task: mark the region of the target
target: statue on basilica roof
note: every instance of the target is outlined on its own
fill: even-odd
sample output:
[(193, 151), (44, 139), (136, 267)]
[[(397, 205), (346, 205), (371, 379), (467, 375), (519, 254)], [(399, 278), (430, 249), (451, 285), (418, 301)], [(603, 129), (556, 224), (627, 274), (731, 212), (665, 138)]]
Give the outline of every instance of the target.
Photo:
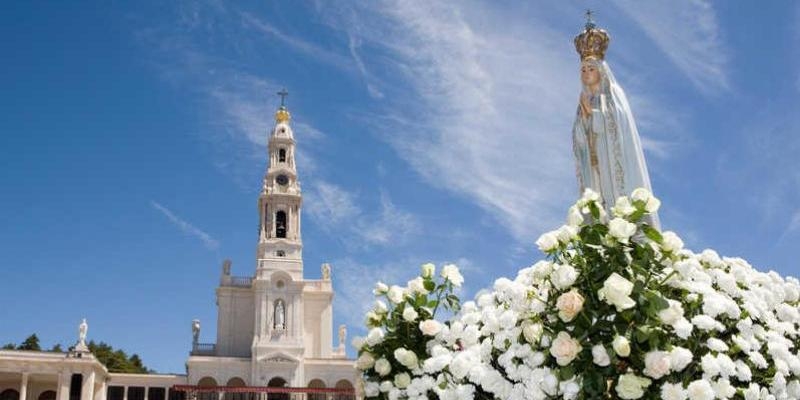
[[(605, 60), (605, 55), (610, 39), (606, 31), (596, 27), (592, 19), (592, 14), (588, 10), (586, 28), (574, 38), (575, 47), (581, 58), (580, 74), (582, 87), (573, 128), (573, 148), (576, 161), (576, 171), (580, 192), (590, 188), (600, 194), (607, 211), (619, 197), (628, 195), (635, 189), (640, 187), (652, 191), (641, 143), (632, 112), (625, 93), (614, 77), (610, 67)], [(660, 229), (658, 216), (654, 213), (646, 217), (646, 223)]]

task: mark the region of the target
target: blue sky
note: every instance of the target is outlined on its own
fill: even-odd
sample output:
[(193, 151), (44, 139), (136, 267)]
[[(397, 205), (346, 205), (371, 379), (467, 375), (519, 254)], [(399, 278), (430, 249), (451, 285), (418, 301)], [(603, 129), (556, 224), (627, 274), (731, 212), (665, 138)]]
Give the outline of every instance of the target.
[(89, 319), (89, 336), (139, 354), (148, 366), (162, 372), (182, 372), (191, 339), (190, 320), (200, 318), (203, 342), (215, 341), (216, 307), (213, 299), (223, 258), (232, 258), (234, 276), (254, 273), (257, 222), (256, 201), (266, 162), (265, 144), (280, 87), (288, 88), (304, 193), (304, 247), (306, 278), (319, 278), (321, 262), (333, 264), (335, 324), (347, 323), (351, 337), (358, 333), (374, 281), (406, 282), (423, 262), (456, 262), (464, 269), (466, 297), (540, 258), (533, 242), (544, 231), (559, 227), (576, 194), (570, 130), (579, 92), (578, 63), (571, 41), (583, 24), (583, 10), (590, 6), (613, 37), (606, 57), (630, 99), (644, 142), (654, 191), (662, 200), (663, 227), (678, 232), (692, 249), (714, 248), (724, 255), (744, 257), (760, 268), (798, 276), (796, 251), (800, 232), (800, 7), (794, 2), (549, 2), (262, 2), (246, 3), (177, 1), (165, 3), (4, 3), (0, 8), (0, 102), (0, 240), (4, 265), (0, 272), (0, 342), (19, 342), (35, 331), (45, 346), (73, 343), (81, 317)]

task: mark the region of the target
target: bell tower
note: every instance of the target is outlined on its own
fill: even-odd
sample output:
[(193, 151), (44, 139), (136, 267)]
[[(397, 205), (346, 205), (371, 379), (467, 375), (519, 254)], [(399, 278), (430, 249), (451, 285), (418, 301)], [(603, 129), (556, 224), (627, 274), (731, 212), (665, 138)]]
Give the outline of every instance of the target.
[(275, 123), (268, 140), (268, 164), (258, 202), (259, 218), (259, 236), (257, 250), (257, 278), (266, 278), (277, 270), (288, 273), (293, 280), (301, 280), (303, 276), (301, 226), (301, 213), (302, 197), (300, 185), (298, 181), (295, 159), (295, 142), (290, 124), (291, 116), (285, 104), (287, 93), (285, 89), (278, 93), (281, 97), (281, 105), (275, 113)]

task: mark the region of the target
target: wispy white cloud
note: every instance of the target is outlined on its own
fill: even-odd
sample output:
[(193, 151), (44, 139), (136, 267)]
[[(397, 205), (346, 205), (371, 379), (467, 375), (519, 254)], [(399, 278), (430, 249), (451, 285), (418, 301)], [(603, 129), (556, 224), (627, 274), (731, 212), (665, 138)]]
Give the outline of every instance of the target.
[(797, 232), (800, 232), (800, 209), (797, 209), (792, 215), (789, 219), (789, 221), (786, 227), (783, 232), (779, 237), (779, 241), (781, 241), (788, 236)]
[(616, 0), (618, 8), (634, 19), (645, 33), (661, 50), (687, 77), (698, 89), (707, 94), (711, 94), (730, 89), (727, 52), (721, 36), (716, 14), (711, 3), (703, 0), (676, 2), (644, 2), (629, 0)]
[(385, 245), (401, 241), (412, 232), (416, 230), (420, 225), (415, 215), (400, 209), (394, 205), (387, 193), (381, 192), (380, 196), (381, 210), (377, 218), (369, 218), (361, 219), (358, 224), (358, 229), (361, 236), (370, 243)]
[(463, 194), (497, 216), (518, 239), (531, 240), (538, 232), (560, 221), (564, 203), (578, 190), (563, 183), (574, 181), (569, 134), (578, 90), (577, 61), (572, 53), (562, 51), (565, 38), (539, 23), (521, 23), (526, 17), (492, 13), (475, 4), (461, 8), (440, 3), (424, 7), (405, 2), (389, 2), (358, 9), (360, 25), (355, 30), (351, 25), (341, 28), (362, 35), (361, 39), (380, 49), (385, 58), (371, 60), (374, 69), (402, 79), (408, 90), (402, 98), (394, 98), (384, 114), (363, 116), (365, 122), (370, 123), (397, 149), (399, 154), (433, 185)]
[[(420, 226), (417, 216), (399, 208), (393, 203), (389, 195), (384, 192), (380, 192), (380, 209), (368, 211), (356, 204), (360, 204), (357, 194), (350, 192), (339, 186), (317, 178), (313, 183), (311, 190), (305, 193), (306, 198), (305, 207), (310, 216), (321, 228), (330, 232), (336, 232), (349, 245), (361, 246), (365, 243), (371, 245), (384, 245), (401, 243)], [(353, 241), (347, 239), (356, 238), (359, 240)]]
[(368, 72), (364, 63), (357, 49), (361, 46), (361, 40), (351, 33), (348, 33), (348, 45), (350, 53), (358, 68), (365, 82), (369, 95), (374, 98), (379, 99), (383, 98), (384, 94), (380, 90), (372, 75)]
[(306, 201), (305, 210), (309, 215), (324, 226), (329, 226), (332, 228), (339, 225), (345, 220), (353, 218), (361, 213), (360, 207), (356, 206), (354, 198), (351, 193), (336, 185), (324, 181), (318, 180), (315, 184), (312, 191), (305, 196), (314, 200)]
[(256, 29), (272, 38), (276, 39), (293, 50), (319, 61), (335, 67), (346, 72), (353, 72), (353, 64), (350, 59), (333, 51), (324, 48), (314, 43), (285, 33), (273, 25), (262, 19), (248, 12), (241, 12), (242, 21), (246, 25)]
[(179, 217), (170, 210), (157, 202), (151, 201), (150, 203), (152, 207), (158, 211), (185, 234), (189, 235), (201, 240), (206, 248), (210, 250), (217, 250), (219, 247), (219, 241), (213, 238), (212, 236)]
[[(153, 27), (141, 30), (137, 36), (152, 52), (150, 62), (163, 79), (188, 93), (192, 102), (197, 102), (203, 111), (201, 121), (211, 129), (203, 129), (199, 134), (203, 140), (212, 143), (214, 152), (214, 164), (227, 173), (245, 190), (252, 190), (259, 174), (264, 172), (255, 166), (263, 166), (266, 155), (265, 149), (269, 134), (274, 124), (273, 114), (277, 101), (276, 92), (285, 86), (268, 76), (251, 73), (244, 63), (235, 62), (204, 46), (202, 38), (222, 35), (223, 39), (233, 41), (244, 40), (243, 36), (232, 38), (226, 33), (231, 25), (236, 25), (240, 17), (238, 11), (231, 11), (222, 4), (211, 2), (180, 6), (178, 12), (178, 22), (175, 27)], [(306, 143), (324, 140), (326, 135), (301, 113), (293, 110), (293, 125), (296, 137)], [(317, 163), (312, 152), (300, 147), (296, 153), (298, 165), (304, 172), (310, 173), (314, 171)], [(323, 52), (322, 57), (341, 66), (351, 61), (345, 56), (336, 57)], [(303, 47), (312, 54), (316, 49)], [(280, 40), (290, 40), (288, 36), (282, 35)], [(296, 46), (303, 46), (298, 42), (292, 42)], [(239, 54), (244, 59), (248, 59), (245, 55)]]

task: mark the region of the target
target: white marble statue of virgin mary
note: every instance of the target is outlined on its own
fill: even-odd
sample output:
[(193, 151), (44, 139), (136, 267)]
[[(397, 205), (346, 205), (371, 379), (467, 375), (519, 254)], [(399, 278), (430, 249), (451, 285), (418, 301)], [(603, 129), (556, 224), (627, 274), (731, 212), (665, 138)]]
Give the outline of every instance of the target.
[[(585, 30), (575, 38), (575, 46), (582, 59), (580, 72), (583, 89), (581, 93), (575, 121), (573, 127), (573, 147), (576, 160), (576, 173), (581, 194), (587, 187), (600, 194), (605, 207), (608, 212), (619, 197), (630, 195), (633, 190), (642, 187), (652, 192), (650, 181), (636, 124), (624, 91), (617, 82), (604, 56), (609, 40), (606, 31), (595, 27), (591, 20), (586, 25)], [(654, 227), (660, 229), (658, 215), (654, 213), (645, 217), (645, 222)]]

